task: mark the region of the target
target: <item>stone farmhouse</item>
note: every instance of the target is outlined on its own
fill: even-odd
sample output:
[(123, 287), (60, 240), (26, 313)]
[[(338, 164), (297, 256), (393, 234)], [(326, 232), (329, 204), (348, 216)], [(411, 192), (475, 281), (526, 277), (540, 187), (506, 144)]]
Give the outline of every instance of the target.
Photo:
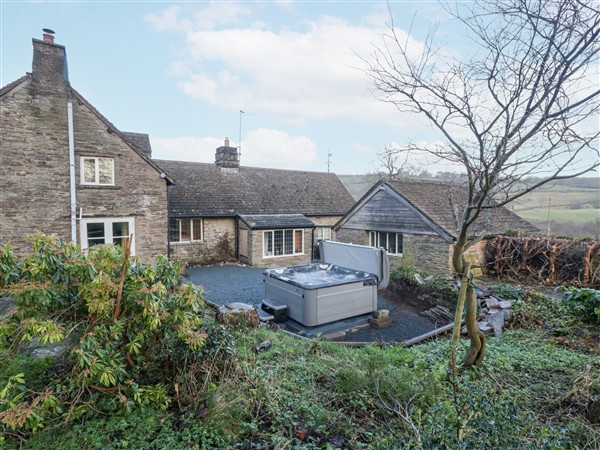
[(311, 261), (316, 243), (321, 239), (333, 239), (332, 227), (354, 205), (354, 200), (335, 174), (331, 173), (258, 168), (240, 166), (237, 148), (231, 147), (227, 138), (222, 146), (216, 149), (215, 164), (160, 160), (156, 161), (176, 183), (169, 188), (170, 255), (174, 258), (197, 264), (232, 258), (253, 266), (266, 267), (303, 264)]
[[(415, 266), (430, 273), (447, 274), (451, 272), (451, 255), (458, 232), (459, 223), (466, 200), (464, 187), (452, 184), (428, 181), (380, 181), (371, 188), (333, 228), (339, 241), (374, 246), (386, 247), (391, 263), (406, 254), (414, 258)], [(508, 230), (530, 233), (540, 231), (531, 224), (504, 207), (485, 210), (471, 227), (472, 239), (478, 242), (467, 251), (472, 259), (480, 263), (484, 261), (483, 251), (487, 239)]]
[(56, 234), (65, 239), (74, 241), (84, 249), (99, 243), (119, 243), (132, 234), (132, 253), (143, 261), (150, 261), (160, 254), (166, 254), (168, 246), (167, 187), (172, 182), (150, 157), (148, 135), (121, 132), (69, 84), (65, 46), (55, 44), (52, 33), (45, 33), (43, 40), (33, 39), (33, 70), (0, 90), (1, 122), (0, 178), (2, 182), (0, 200), (0, 243), (10, 243), (18, 254), (26, 253), (30, 248), (25, 237), (38, 231)]
[(217, 149), (215, 164), (152, 160), (148, 134), (121, 132), (69, 84), (65, 46), (54, 44), (53, 33), (45, 29), (44, 40), (33, 39), (33, 70), (0, 90), (1, 120), (0, 176), (3, 184), (0, 199), (0, 244), (10, 243), (20, 255), (31, 251), (25, 237), (36, 232), (53, 233), (86, 249), (95, 244), (122, 242), (126, 237), (133, 236), (132, 254), (147, 263), (162, 253), (190, 263), (208, 263), (236, 258), (245, 263), (257, 266), (278, 266), (310, 262), (317, 240), (333, 238), (331, 228), (355, 203), (335, 174), (325, 173), (240, 167), (237, 149), (227, 143)]

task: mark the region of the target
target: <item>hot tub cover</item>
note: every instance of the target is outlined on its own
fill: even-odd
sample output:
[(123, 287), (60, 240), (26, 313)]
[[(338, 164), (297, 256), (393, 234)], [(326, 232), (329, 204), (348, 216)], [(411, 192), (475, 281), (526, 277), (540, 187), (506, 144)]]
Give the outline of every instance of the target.
[(367, 246), (324, 240), (319, 243), (319, 248), (322, 262), (376, 275), (378, 280), (379, 289), (385, 289), (389, 282), (389, 259), (386, 251), (382, 248)]

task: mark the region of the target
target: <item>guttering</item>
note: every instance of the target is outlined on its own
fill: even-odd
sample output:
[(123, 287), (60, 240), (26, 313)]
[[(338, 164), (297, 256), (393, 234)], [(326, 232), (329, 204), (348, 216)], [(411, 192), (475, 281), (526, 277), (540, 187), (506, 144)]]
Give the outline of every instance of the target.
[(77, 243), (77, 204), (76, 191), (75, 168), (74, 134), (73, 117), (73, 108), (71, 100), (69, 98), (67, 105), (68, 133), (69, 156), (70, 172), (70, 197), (71, 235), (71, 239), (75, 245)]

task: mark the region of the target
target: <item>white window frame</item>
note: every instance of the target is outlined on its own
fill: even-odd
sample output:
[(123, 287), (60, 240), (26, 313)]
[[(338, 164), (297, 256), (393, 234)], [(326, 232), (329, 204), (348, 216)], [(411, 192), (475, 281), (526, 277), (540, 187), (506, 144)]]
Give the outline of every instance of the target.
[[(304, 237), (305, 239), (304, 229), (274, 229), (270, 230), (263, 230), (263, 258), (274, 258), (287, 257), (297, 255), (302, 255), (305, 253), (304, 244)], [(275, 244), (274, 240), (275, 236), (275, 232), (277, 232), (281, 230), (283, 238), (282, 245), (283, 252), (279, 255), (274, 255), (274, 248)], [(292, 253), (285, 253), (286, 243), (285, 239), (286, 231), (292, 231)], [(302, 244), (299, 252), (295, 247), (295, 236), (298, 231), (302, 234), (301, 242)], [(271, 242), (272, 250), (269, 252), (267, 248), (267, 235), (270, 234), (271, 238)]]
[(332, 228), (330, 227), (316, 227), (316, 238), (317, 242), (323, 240), (331, 240), (332, 238)]
[[(396, 232), (372, 231), (368, 231), (369, 241), (369, 246), (376, 247), (381, 247), (385, 248), (388, 255), (402, 256), (403, 252), (397, 252), (398, 248), (402, 247), (403, 250), (403, 234)], [(395, 243), (396, 253), (394, 253), (387, 251), (387, 245), (382, 245), (382, 234), (386, 234), (386, 244), (390, 234), (391, 235), (394, 235)], [(400, 245), (398, 244), (400, 240)]]
[[(169, 239), (172, 244), (188, 244), (194, 242), (200, 242), (204, 241), (204, 235), (203, 231), (204, 227), (203, 218), (178, 218), (176, 219), (169, 219)], [(190, 221), (190, 240), (181, 240), (181, 229), (182, 231), (181, 222), (184, 221)], [(174, 241), (171, 237), (171, 226), (170, 221), (174, 220), (178, 222), (179, 234), (179, 239)], [(194, 221), (200, 221), (200, 239), (194, 239)]]
[(113, 233), (112, 224), (119, 222), (128, 222), (129, 235), (132, 235), (131, 251), (131, 255), (135, 257), (135, 221), (133, 217), (95, 217), (91, 218), (81, 218), (80, 223), (81, 249), (84, 250), (89, 249), (89, 246), (87, 234), (87, 225), (90, 223), (104, 223), (105, 234), (104, 238), (106, 244), (113, 243)]
[[(85, 156), (80, 156), (80, 185), (103, 186), (115, 186), (114, 158), (99, 157)], [(100, 167), (99, 160), (109, 160), (111, 163), (111, 183), (100, 183)], [(85, 160), (94, 160), (94, 165), (95, 173), (93, 182), (85, 181)]]

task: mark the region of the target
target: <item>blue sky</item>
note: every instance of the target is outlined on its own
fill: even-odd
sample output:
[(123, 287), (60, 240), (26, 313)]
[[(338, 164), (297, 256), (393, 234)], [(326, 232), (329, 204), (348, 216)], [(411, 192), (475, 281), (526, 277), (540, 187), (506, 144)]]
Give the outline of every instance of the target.
[[(242, 165), (327, 171), (327, 154), (331, 152), (331, 170), (340, 173), (364, 173), (375, 169), (376, 152), (387, 143), (425, 138), (429, 132), (416, 117), (401, 116), (392, 106), (377, 101), (369, 91), (368, 81), (359, 68), (364, 65), (357, 54), (366, 56), (385, 28), (389, 18), (386, 3), (374, 2), (48, 2), (1, 1), (1, 84), (5, 85), (31, 70), (32, 38), (42, 39), (42, 27), (56, 31), (56, 43), (66, 46), (71, 84), (121, 130), (149, 133), (156, 158), (213, 162), (215, 148), (228, 136), (234, 146), (239, 142), (240, 109), (245, 111), (242, 117)], [(439, 19), (437, 7), (431, 2), (392, 2), (396, 25), (407, 28), (415, 12), (424, 34), (430, 20)]]

